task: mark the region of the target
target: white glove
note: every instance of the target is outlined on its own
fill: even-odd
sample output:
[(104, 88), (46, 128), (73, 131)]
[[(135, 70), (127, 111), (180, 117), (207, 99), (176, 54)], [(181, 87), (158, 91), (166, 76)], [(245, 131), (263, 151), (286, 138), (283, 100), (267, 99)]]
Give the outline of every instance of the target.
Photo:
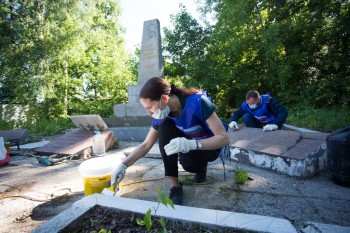
[(234, 128), (239, 129), (238, 125), (236, 121), (232, 121), (229, 125), (230, 128), (236, 127)]
[(273, 131), (278, 129), (278, 126), (275, 124), (268, 124), (264, 126), (263, 129), (264, 132), (269, 131)]
[(197, 149), (197, 145), (196, 140), (192, 139), (192, 140), (187, 139), (183, 137), (179, 137), (172, 139), (169, 144), (165, 145), (164, 148), (167, 155), (170, 155), (181, 152), (182, 153), (186, 153), (190, 151), (191, 150), (195, 150)]
[(124, 178), (126, 171), (127, 167), (128, 168), (122, 161), (115, 169), (112, 174), (111, 177), (111, 185), (115, 184), (117, 181), (118, 183)]

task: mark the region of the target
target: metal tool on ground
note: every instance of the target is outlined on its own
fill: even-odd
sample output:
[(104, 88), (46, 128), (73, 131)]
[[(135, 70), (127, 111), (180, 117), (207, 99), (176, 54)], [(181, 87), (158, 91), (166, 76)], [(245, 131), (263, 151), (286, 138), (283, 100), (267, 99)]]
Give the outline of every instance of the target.
[(57, 154), (53, 154), (55, 155), (47, 156), (36, 156), (38, 162), (46, 166), (51, 166), (61, 162), (64, 162), (68, 160), (68, 156), (65, 156), (61, 157)]

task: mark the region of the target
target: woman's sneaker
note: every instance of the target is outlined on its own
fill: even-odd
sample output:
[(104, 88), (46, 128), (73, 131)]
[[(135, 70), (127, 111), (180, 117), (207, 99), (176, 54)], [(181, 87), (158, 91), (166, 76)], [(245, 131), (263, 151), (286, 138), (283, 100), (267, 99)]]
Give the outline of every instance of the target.
[(173, 204), (180, 205), (182, 205), (183, 201), (183, 188), (181, 183), (180, 182), (180, 187), (176, 187), (174, 186), (170, 189), (169, 198), (172, 200)]

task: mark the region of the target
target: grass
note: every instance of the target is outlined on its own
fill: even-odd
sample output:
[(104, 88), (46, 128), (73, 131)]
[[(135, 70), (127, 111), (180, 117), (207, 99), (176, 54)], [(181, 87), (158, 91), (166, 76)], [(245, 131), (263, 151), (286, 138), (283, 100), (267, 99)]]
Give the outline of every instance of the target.
[(325, 108), (317, 109), (310, 107), (304, 106), (300, 106), (289, 109), (289, 114), (286, 123), (295, 126), (319, 131), (324, 132), (332, 132), (340, 128), (350, 125), (350, 110), (336, 107), (332, 108)]

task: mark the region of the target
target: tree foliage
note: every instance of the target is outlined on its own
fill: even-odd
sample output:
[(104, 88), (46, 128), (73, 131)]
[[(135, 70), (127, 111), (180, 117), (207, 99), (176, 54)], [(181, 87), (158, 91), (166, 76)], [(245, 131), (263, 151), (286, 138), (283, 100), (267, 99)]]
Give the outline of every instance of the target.
[(308, 1), (302, 0), (292, 1), (286, 0), (202, 0), (202, 13), (209, 13), (215, 16), (215, 21), (212, 25), (200, 24), (183, 9), (173, 18), (174, 30), (165, 29), (165, 42), (164, 46), (169, 64), (165, 73), (173, 77), (184, 76), (187, 84), (204, 87), (213, 94), (223, 109), (227, 106), (239, 106), (245, 95), (249, 89), (256, 89), (263, 93), (269, 93), (288, 104), (304, 103), (315, 107), (330, 106), (349, 107), (350, 81), (349, 39), (350, 5), (349, 1), (339, 0)]
[(126, 102), (127, 97), (127, 86), (133, 82), (128, 62), (128, 55), (124, 49), (124, 42), (121, 36), (124, 30), (119, 21), (120, 11), (119, 2), (110, 0), (74, 0), (64, 1), (42, 0), (30, 1), (6, 0), (1, 2), (0, 39), (2, 43), (0, 50), (0, 102), (37, 106), (37, 113), (49, 119), (69, 115), (98, 113), (104, 116), (111, 115), (113, 104)]
[(206, 60), (201, 58), (205, 58), (206, 50), (209, 40), (210, 28), (204, 28), (190, 15), (186, 9), (182, 6), (180, 11), (176, 16), (172, 16), (171, 19), (174, 25), (174, 29), (172, 30), (165, 28), (164, 31), (165, 37), (163, 43), (165, 54), (165, 59), (172, 64), (168, 66), (168, 76), (175, 76), (182, 77), (182, 82), (186, 85), (198, 85), (200, 80), (204, 80), (206, 70), (205, 67)]

